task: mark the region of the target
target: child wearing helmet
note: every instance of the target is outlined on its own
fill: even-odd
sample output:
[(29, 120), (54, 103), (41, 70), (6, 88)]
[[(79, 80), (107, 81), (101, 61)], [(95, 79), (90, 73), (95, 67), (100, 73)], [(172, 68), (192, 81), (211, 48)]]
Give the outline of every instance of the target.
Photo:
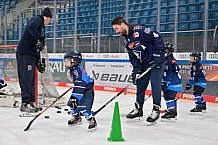
[(176, 119), (177, 115), (177, 102), (175, 98), (177, 93), (182, 91), (182, 84), (180, 72), (179, 73), (180, 69), (173, 55), (174, 49), (174, 47), (171, 43), (167, 42), (164, 44), (165, 51), (166, 61), (163, 78), (162, 87), (163, 92), (165, 101), (166, 101), (167, 111), (161, 118), (163, 120)]
[(84, 115), (87, 120), (88, 120), (89, 124), (88, 129), (93, 129), (97, 127), (97, 124), (91, 110), (93, 104), (94, 98), (94, 91), (93, 87), (94, 85), (94, 81), (87, 73), (81, 64), (82, 58), (82, 56), (80, 52), (75, 50), (76, 51), (71, 52), (67, 52), (64, 56), (65, 65), (69, 71), (71, 77), (74, 84), (74, 87), (71, 95), (67, 105), (71, 108), (72, 119), (68, 120), (68, 125), (77, 125), (82, 123), (82, 120), (81, 115)]
[(206, 110), (206, 102), (203, 97), (202, 94), (204, 91), (206, 87), (206, 74), (201, 63), (200, 64), (201, 57), (201, 53), (199, 52), (194, 52), (190, 54), (191, 73), (191, 78), (186, 84), (186, 90), (190, 90), (194, 85), (193, 93), (196, 106), (196, 107), (190, 110), (190, 112), (201, 112)]

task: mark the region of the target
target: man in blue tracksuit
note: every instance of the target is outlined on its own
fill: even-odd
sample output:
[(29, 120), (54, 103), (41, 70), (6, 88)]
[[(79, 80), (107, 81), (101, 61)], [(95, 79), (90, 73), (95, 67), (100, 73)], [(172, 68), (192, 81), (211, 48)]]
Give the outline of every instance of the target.
[(203, 68), (202, 64), (200, 63), (201, 57), (201, 53), (195, 51), (190, 54), (191, 72), (191, 76), (190, 80), (186, 83), (186, 90), (190, 90), (194, 85), (193, 93), (196, 106), (196, 107), (190, 110), (190, 112), (201, 112), (206, 110), (206, 102), (203, 97), (202, 94), (204, 91), (206, 87), (206, 73)]
[(37, 112), (37, 109), (35, 107), (35, 68), (37, 65), (38, 71), (43, 72), (45, 68), (44, 69), (45, 64), (40, 63), (40, 51), (44, 48), (45, 38), (45, 29), (44, 25), (46, 25), (50, 23), (52, 16), (50, 9), (47, 7), (43, 10), (42, 15), (38, 15), (32, 18), (27, 24), (24, 32), (18, 44), (16, 54), (18, 73), (19, 82), (21, 90), (21, 101), (22, 103), (20, 109), (21, 112), (25, 112), (32, 113)]
[[(149, 81), (151, 81), (151, 85), (153, 100), (153, 109), (151, 114), (146, 118), (147, 123), (153, 123), (159, 118), (160, 114), (159, 108), (160, 110), (161, 94), (161, 84), (163, 73), (165, 61), (164, 48), (163, 40), (161, 36), (158, 32), (152, 30), (144, 25), (129, 25), (123, 17), (117, 17), (112, 20), (111, 24), (116, 33), (121, 35), (125, 37), (125, 41), (124, 44), (129, 56), (130, 61), (133, 67), (132, 76), (133, 81), (137, 88), (136, 98), (135, 109), (130, 112), (127, 116), (127, 118), (131, 119), (144, 116), (143, 115), (144, 96), (148, 85)], [(139, 80), (139, 76), (150, 67), (152, 63), (156, 63), (158, 65), (155, 67), (141, 78)]]
[(173, 55), (174, 50), (174, 46), (171, 43), (167, 42), (164, 45), (166, 57), (166, 64), (165, 66), (163, 78), (162, 87), (163, 92), (165, 101), (166, 101), (167, 111), (162, 117), (161, 115), (162, 120), (165, 119), (176, 119), (177, 115), (177, 100), (175, 99), (177, 92), (182, 92), (182, 82), (181, 78), (180, 69)]

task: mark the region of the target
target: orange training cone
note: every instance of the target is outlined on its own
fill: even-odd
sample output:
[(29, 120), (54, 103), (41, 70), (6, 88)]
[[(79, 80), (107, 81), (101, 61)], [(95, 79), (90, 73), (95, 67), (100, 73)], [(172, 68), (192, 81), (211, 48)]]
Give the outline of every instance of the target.
[(114, 112), (113, 117), (112, 124), (112, 128), (110, 134), (110, 138), (109, 136), (108, 141), (115, 142), (120, 142), (124, 141), (123, 137), (122, 136), (121, 124), (120, 119), (119, 107), (118, 102), (115, 102)]

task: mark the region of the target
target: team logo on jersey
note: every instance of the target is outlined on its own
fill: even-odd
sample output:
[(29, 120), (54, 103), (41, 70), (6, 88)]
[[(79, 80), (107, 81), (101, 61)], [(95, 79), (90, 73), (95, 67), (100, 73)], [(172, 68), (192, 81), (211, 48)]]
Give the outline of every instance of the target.
[(133, 37), (135, 38), (139, 37), (139, 33), (138, 32), (134, 32), (136, 33), (133, 33)]
[(150, 34), (151, 29), (149, 28), (145, 28), (144, 32), (147, 34)]
[(134, 46), (134, 42), (133, 42), (129, 44), (128, 46), (131, 50)]
[(153, 32), (153, 34), (155, 38), (159, 37), (159, 35), (157, 33)]
[(76, 78), (79, 78), (79, 74), (77, 70), (74, 70), (73, 72)]

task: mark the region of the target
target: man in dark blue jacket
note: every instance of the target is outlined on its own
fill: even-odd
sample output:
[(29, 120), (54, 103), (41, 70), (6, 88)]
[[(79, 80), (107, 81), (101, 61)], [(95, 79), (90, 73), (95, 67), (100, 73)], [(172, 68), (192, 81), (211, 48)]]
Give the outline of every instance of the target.
[[(121, 35), (125, 37), (124, 45), (127, 50), (129, 57), (131, 63), (133, 67), (132, 76), (133, 81), (137, 88), (135, 108), (127, 116), (127, 118), (132, 119), (142, 117), (143, 113), (144, 97), (149, 81), (151, 81), (151, 85), (153, 100), (153, 109), (151, 113), (146, 120), (148, 125), (154, 123), (159, 118), (160, 114), (161, 90), (161, 84), (163, 73), (165, 61), (163, 40), (159, 33), (148, 28), (144, 25), (129, 25), (123, 17), (116, 17), (111, 24), (116, 33)], [(142, 77), (140, 79), (140, 75), (154, 63), (158, 65)]]
[(32, 18), (27, 24), (24, 32), (22, 35), (21, 39), (18, 44), (16, 54), (18, 73), (19, 82), (21, 90), (21, 99), (22, 103), (20, 109), (21, 112), (29, 112), (27, 113), (33, 112), (31, 113), (37, 112), (37, 110), (35, 104), (35, 67), (37, 66), (39, 72), (44, 72), (45, 68), (45, 64), (41, 63), (40, 60), (40, 51), (44, 50), (45, 44), (45, 26), (43, 25), (48, 25), (50, 22), (52, 17), (52, 13), (48, 7), (47, 7), (43, 10), (42, 15), (38, 15)]

